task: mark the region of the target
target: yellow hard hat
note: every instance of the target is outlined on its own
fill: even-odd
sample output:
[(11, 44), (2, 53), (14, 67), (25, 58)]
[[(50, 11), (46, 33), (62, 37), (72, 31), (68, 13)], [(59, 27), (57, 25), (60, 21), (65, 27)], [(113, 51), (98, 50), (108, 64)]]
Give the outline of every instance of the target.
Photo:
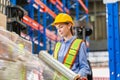
[(72, 17), (65, 13), (59, 13), (55, 18), (54, 22), (52, 23), (53, 27), (56, 23), (58, 23), (71, 22), (73, 26), (74, 24), (74, 23), (72, 19)]

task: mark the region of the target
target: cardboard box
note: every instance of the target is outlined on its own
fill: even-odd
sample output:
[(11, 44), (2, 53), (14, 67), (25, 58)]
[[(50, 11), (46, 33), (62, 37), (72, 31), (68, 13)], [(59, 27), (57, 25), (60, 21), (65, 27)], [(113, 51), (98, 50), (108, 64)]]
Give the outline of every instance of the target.
[(5, 29), (6, 29), (7, 19), (6, 15), (5, 15), (1, 13), (0, 14), (0, 26), (1, 26)]

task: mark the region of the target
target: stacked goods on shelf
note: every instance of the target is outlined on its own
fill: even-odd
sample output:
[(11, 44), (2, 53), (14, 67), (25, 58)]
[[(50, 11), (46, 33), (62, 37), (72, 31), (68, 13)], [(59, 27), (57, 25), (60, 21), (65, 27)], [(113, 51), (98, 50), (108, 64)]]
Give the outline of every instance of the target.
[(3, 35), (10, 40), (13, 40), (11, 41), (15, 42), (19, 36), (13, 32), (10, 32), (6, 30), (2, 27), (0, 27), (0, 34)]
[(32, 45), (31, 41), (26, 40), (21, 37), (18, 37), (16, 41), (14, 42), (17, 44), (20, 46), (21, 46), (27, 50), (31, 52), (32, 52)]
[(20, 58), (17, 57), (20, 56), (20, 52), (19, 54), (18, 51), (15, 46), (15, 44), (12, 44), (12, 40), (11, 42), (9, 42), (10, 40), (4, 36), (0, 34), (0, 38), (1, 36), (0, 41), (0, 65), (1, 63), (0, 68), (0, 72), (1, 76), (0, 74), (0, 80), (22, 80), (21, 77), (22, 79), (21, 75), (23, 74), (24, 64), (21, 62), (16, 60)]
[(21, 64), (23, 63), (18, 61), (16, 62), (15, 62), (7, 60), (0, 60), (0, 65), (1, 63), (0, 68), (0, 80), (25, 80), (25, 75), (21, 75), (24, 73), (25, 73), (25, 69), (23, 64)]
[(6, 36), (6, 37), (14, 42), (19, 45), (19, 46), (24, 48), (31, 52), (32, 52), (32, 43), (29, 41), (24, 39), (15, 33), (14, 32), (10, 32), (1, 27), (0, 28), (0, 34)]

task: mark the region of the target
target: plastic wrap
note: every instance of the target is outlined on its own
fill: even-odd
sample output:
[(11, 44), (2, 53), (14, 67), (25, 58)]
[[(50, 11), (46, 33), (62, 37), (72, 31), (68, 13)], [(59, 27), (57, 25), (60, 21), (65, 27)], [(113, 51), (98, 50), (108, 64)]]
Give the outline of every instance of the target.
[(0, 34), (4, 36), (13, 42), (17, 44), (21, 47), (21, 46), (31, 52), (32, 52), (32, 42), (29, 41), (24, 39), (14, 32), (10, 32), (1, 27), (0, 28)]

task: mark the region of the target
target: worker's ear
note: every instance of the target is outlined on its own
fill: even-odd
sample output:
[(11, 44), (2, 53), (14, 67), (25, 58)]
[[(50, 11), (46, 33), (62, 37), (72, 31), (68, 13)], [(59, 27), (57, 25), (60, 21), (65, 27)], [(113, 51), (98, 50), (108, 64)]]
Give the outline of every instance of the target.
[(70, 23), (68, 24), (69, 30), (72, 26), (72, 23)]

